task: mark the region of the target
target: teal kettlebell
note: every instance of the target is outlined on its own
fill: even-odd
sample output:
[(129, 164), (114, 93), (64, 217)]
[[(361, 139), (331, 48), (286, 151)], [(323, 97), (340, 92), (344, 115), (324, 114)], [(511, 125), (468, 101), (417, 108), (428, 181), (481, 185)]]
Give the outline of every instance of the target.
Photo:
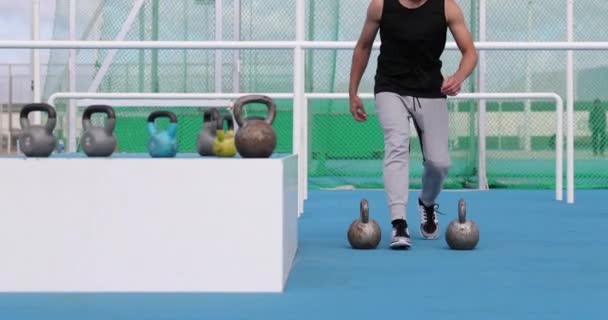
[[(168, 111), (153, 111), (148, 118), (148, 131), (150, 135), (148, 146), (149, 154), (153, 157), (174, 157), (177, 153), (178, 149), (177, 136), (177, 131), (178, 127), (176, 115), (172, 112)], [(155, 120), (162, 117), (165, 118), (169, 118), (170, 123), (167, 129), (160, 131), (155, 124)]]

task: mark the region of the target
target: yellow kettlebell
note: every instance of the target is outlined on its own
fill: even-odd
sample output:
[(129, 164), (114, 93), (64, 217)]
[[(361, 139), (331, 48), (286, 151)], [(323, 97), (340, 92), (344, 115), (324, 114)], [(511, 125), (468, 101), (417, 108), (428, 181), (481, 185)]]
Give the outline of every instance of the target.
[[(215, 156), (222, 157), (234, 157), (237, 153), (234, 136), (235, 136), (233, 125), (233, 120), (231, 115), (217, 117), (219, 118), (216, 120), (218, 121), (216, 133), (216, 137), (213, 144), (213, 152)], [(224, 130), (223, 124), (225, 120), (227, 123), (227, 130)]]

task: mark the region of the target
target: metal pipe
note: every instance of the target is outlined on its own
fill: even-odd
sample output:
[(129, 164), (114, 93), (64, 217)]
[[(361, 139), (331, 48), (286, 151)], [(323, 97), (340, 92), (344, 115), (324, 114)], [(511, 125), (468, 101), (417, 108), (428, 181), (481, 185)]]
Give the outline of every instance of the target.
[[(145, 54), (144, 50), (139, 50), (138, 55), (138, 92), (144, 92), (145, 68)], [(141, 10), (139, 16), (139, 39), (141, 40), (145, 39), (145, 20), (146, 16), (145, 14), (145, 10)]]
[[(479, 102), (478, 131), (479, 129), (478, 140), (479, 149), (478, 152), (478, 168), (477, 172), (478, 176), (478, 189), (483, 190), (489, 189), (489, 185), (487, 180), (486, 153), (486, 101), (482, 99)], [(479, 0), (479, 42), (486, 42), (487, 32), (487, 11), (486, 0)], [(486, 81), (487, 67), (486, 52), (482, 50), (479, 54), (478, 87), (478, 91), (482, 93), (486, 91)]]
[[(568, 50), (567, 53), (567, 98), (566, 106), (568, 123), (567, 124), (567, 154), (574, 154), (574, 142), (573, 138), (574, 134), (574, 101), (575, 89), (574, 58), (574, 54), (572, 50)], [(574, 0), (567, 0), (567, 37), (568, 43), (574, 43)], [(573, 183), (574, 179), (574, 162), (567, 162), (567, 178), (568, 184)], [(568, 199), (568, 203), (573, 203), (574, 199), (573, 188), (569, 184), (567, 197)]]
[[(77, 91), (76, 86), (76, 78), (77, 74), (76, 67), (76, 61), (77, 49), (69, 49), (68, 68), (68, 87), (70, 91), (75, 92)], [(76, 0), (70, 0), (68, 6), (69, 4), (69, 23), (68, 27), (69, 31), (69, 40), (76, 40)], [(67, 122), (72, 124), (76, 123), (76, 112), (72, 112), (76, 110), (75, 101), (70, 99), (69, 103), (68, 114), (68, 120)], [(76, 149), (76, 141), (67, 141), (67, 144), (73, 143), (74, 145), (69, 148)], [(69, 125), (67, 130), (76, 130), (76, 126)], [(68, 136), (75, 135), (75, 132), (73, 133), (68, 132)]]
[[(215, 40), (220, 42), (223, 38), (223, 0), (214, 0), (215, 10)], [(223, 73), (222, 62), (222, 54), (223, 54), (221, 50), (215, 50), (214, 81), (215, 92), (222, 92), (222, 77)]]
[[(354, 48), (356, 42), (340, 41), (90, 41), (40, 40), (36, 41), (20, 40), (1, 40), (0, 49), (129, 49), (277, 49), (293, 50), (300, 45), (303, 49), (332, 50), (341, 49), (345, 50)], [(572, 50), (576, 51), (583, 50), (587, 51), (608, 49), (608, 42), (571, 42), (474, 42), (477, 50), (498, 50), (502, 51), (511, 50), (538, 50), (555, 51)], [(458, 50), (457, 45), (453, 42), (448, 42), (445, 50)], [(373, 48), (379, 49), (380, 43), (375, 42)]]
[[(151, 63), (151, 92), (160, 92), (160, 87), (158, 73), (158, 52), (157, 48), (152, 48)], [(159, 39), (159, 10), (160, 0), (153, 0), (152, 5), (152, 33), (151, 37), (154, 42), (157, 42)]]
[[(240, 85), (241, 76), (240, 63), (241, 65), (240, 50), (233, 50), (233, 57), (232, 75), (233, 81), (232, 92), (238, 92), (241, 90)], [(241, 0), (234, 0), (233, 15), (233, 41), (241, 41)]]
[(0, 104), (0, 153), (3, 151), (4, 147), (4, 140), (3, 142), (4, 136), (4, 104)]
[(305, 94), (305, 72), (304, 68), (305, 62), (305, 51), (302, 46), (305, 39), (305, 0), (296, 0), (296, 10), (295, 25), (296, 45), (294, 49), (294, 76), (293, 123), (294, 130), (293, 133), (293, 153), (298, 155), (299, 178), (300, 180), (298, 191), (299, 206), (298, 213), (303, 213), (304, 207), (304, 182), (307, 178), (307, 174), (304, 170), (303, 162), (306, 161), (304, 142), (305, 144), (304, 131), (305, 124), (303, 114)]
[[(32, 98), (33, 102), (41, 102), (41, 75), (40, 54), (40, 50), (34, 49), (32, 52), (32, 82), (33, 96)], [(32, 40), (35, 41), (39, 41), (40, 35), (40, 0), (32, 0), (32, 26), (31, 24)], [(41, 112), (34, 112), (32, 122), (34, 124), (41, 124)]]
[(8, 103), (7, 107), (8, 119), (8, 135), (7, 152), (10, 154), (12, 151), (12, 118), (13, 96), (13, 82), (12, 65), (8, 64)]

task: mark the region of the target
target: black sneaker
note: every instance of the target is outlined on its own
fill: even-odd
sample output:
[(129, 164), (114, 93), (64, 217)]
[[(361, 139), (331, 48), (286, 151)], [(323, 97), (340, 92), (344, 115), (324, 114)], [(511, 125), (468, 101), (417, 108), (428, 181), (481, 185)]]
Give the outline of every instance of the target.
[(429, 240), (435, 239), (439, 238), (440, 233), (439, 230), (439, 221), (437, 215), (437, 211), (438, 205), (433, 205), (428, 207), (423, 204), (420, 199), (418, 199), (420, 220), (420, 231), (423, 238)]
[(392, 222), (393, 227), (392, 230), (392, 235), (390, 247), (392, 249), (409, 249), (411, 246), (410, 236), (406, 220), (399, 219)]

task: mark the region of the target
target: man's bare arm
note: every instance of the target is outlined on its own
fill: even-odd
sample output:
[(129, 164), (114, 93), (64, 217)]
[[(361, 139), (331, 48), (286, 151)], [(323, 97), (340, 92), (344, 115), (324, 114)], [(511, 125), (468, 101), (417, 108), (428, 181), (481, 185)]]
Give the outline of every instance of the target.
[(350, 93), (351, 98), (356, 96), (359, 88), (360, 82), (367, 66), (375, 38), (379, 29), (379, 25), (382, 13), (383, 4), (383, 0), (372, 0), (368, 7), (367, 14), (364, 26), (353, 52), (352, 62), (350, 76), (349, 95)]
[(443, 92), (450, 95), (456, 95), (460, 90), (461, 84), (471, 75), (477, 64), (478, 56), (472, 36), (467, 26), (463, 13), (455, 0), (445, 0), (446, 15), (448, 26), (462, 55), (458, 70), (450, 77), (446, 80), (442, 89)]

